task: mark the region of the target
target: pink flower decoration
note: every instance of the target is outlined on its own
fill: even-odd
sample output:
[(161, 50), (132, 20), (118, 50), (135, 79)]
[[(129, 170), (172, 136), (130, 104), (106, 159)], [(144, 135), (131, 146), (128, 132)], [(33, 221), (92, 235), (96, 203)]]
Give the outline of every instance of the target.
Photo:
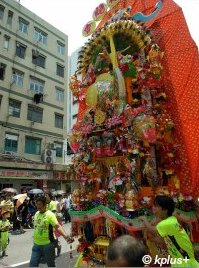
[(124, 72), (128, 70), (129, 68), (128, 64), (120, 64), (120, 66), (119, 67), (122, 72)]
[(121, 115), (119, 116), (113, 116), (113, 117), (108, 119), (106, 125), (108, 128), (112, 128), (111, 127), (122, 123), (123, 116)]
[(79, 93), (78, 97), (80, 101), (83, 101), (84, 100), (86, 95), (84, 94), (86, 93), (81, 93), (83, 92)]
[(93, 124), (88, 124), (84, 123), (83, 125), (82, 123), (82, 132), (83, 134), (87, 134), (91, 133), (94, 127)]

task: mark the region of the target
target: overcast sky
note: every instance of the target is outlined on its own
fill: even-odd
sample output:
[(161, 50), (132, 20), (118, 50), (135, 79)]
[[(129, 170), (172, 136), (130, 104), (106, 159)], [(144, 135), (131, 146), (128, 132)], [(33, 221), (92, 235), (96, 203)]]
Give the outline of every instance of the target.
[[(101, 3), (107, 1), (103, 0), (20, 0), (20, 3), (33, 12), (69, 36), (69, 54), (70, 54), (79, 47), (83, 45), (86, 40), (82, 35), (82, 28), (88, 21), (92, 19), (92, 14), (95, 8)], [(182, 7), (186, 20), (192, 36), (199, 47), (199, 32), (198, 28), (199, 22), (199, 0), (174, 0), (178, 5)], [(151, 0), (144, 0), (149, 1)]]

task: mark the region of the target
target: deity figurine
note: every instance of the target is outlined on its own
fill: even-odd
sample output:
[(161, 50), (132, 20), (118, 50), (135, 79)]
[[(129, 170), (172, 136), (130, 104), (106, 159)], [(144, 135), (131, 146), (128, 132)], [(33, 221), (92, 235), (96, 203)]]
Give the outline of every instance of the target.
[(146, 162), (143, 170), (143, 174), (146, 178), (150, 186), (153, 188), (156, 186), (159, 186), (157, 185), (158, 181), (157, 183), (157, 178), (156, 174), (155, 165), (154, 161), (150, 158), (148, 158)]
[(72, 194), (72, 195), (71, 199), (73, 206), (78, 206), (80, 202), (80, 190), (79, 189), (75, 189)]
[(80, 201), (81, 203), (87, 201), (87, 198), (86, 193), (87, 195), (86, 191), (85, 186), (81, 188), (80, 193)]
[(155, 77), (157, 77), (157, 78), (161, 76), (161, 72), (162, 68), (161, 61), (164, 53), (160, 51), (160, 49), (158, 45), (154, 44), (153, 46), (152, 44), (151, 50), (149, 52), (149, 56), (150, 68)]
[(93, 199), (93, 192), (89, 191), (86, 197), (88, 201), (92, 201)]
[(102, 153), (102, 148), (101, 139), (97, 137), (95, 138), (95, 142), (96, 146), (95, 144), (95, 150), (94, 151), (95, 157), (101, 157)]
[(69, 88), (70, 88), (72, 92), (75, 97), (78, 97), (79, 93), (81, 89), (81, 87), (82, 85), (80, 80), (78, 80), (76, 75), (72, 75), (70, 78)]
[(125, 202), (126, 210), (129, 211), (134, 211), (138, 206), (137, 196), (133, 188), (131, 183), (130, 182), (130, 181), (126, 183), (126, 187)]
[(104, 137), (104, 141), (105, 145), (103, 151), (104, 156), (112, 156), (114, 153), (113, 138), (112, 136), (107, 136), (109, 137)]

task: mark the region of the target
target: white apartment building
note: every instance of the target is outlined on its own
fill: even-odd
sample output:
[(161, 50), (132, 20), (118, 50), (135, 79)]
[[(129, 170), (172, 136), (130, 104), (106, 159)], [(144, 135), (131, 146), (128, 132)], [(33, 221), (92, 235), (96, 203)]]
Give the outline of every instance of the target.
[(16, 187), (19, 191), (23, 188), (46, 187), (58, 189), (64, 188), (67, 183), (67, 177), (65, 173), (63, 146), (67, 133), (67, 98), (68, 76), (68, 37), (63, 33), (14, 0), (1, 0), (0, 3), (0, 189), (7, 187)]
[[(73, 95), (70, 89), (69, 89), (67, 93), (67, 132), (69, 133), (76, 122), (77, 120), (77, 116), (78, 112), (79, 104), (77, 99), (73, 97)], [(70, 80), (70, 76), (74, 74), (77, 69), (78, 54), (80, 49), (77, 49), (77, 50), (73, 52), (69, 58), (69, 70), (68, 75), (69, 73), (69, 78)], [(72, 156), (72, 152), (66, 140), (64, 146), (65, 158), (65, 162), (66, 164), (70, 164), (71, 156)]]
[[(78, 110), (79, 105), (78, 104), (78, 100), (74, 98), (71, 91), (68, 91), (68, 101), (67, 105), (69, 118), (68, 117), (67, 126), (69, 131), (70, 131), (75, 123), (76, 123)], [(75, 71), (76, 73), (77, 68), (78, 54), (80, 49), (74, 51), (69, 58), (69, 76), (74, 75)]]

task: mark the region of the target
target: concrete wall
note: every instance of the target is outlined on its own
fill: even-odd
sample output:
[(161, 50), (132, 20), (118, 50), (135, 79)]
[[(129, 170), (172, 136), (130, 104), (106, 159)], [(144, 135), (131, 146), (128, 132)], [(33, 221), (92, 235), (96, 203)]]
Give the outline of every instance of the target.
[[(37, 137), (42, 139), (42, 151), (47, 147), (49, 143), (61, 143), (66, 139), (67, 115), (67, 95), (68, 73), (68, 37), (57, 29), (15, 1), (11, 0), (1, 0), (1, 4), (5, 7), (3, 20), (0, 20), (0, 63), (6, 64), (6, 71), (4, 80), (0, 80), (0, 94), (2, 98), (0, 109), (0, 152), (3, 153), (4, 149), (5, 133), (15, 134), (19, 135), (18, 149), (18, 153), (23, 154), (25, 158), (40, 161), (42, 155), (24, 154), (25, 136)], [(30, 77), (32, 76), (45, 81), (43, 103), (36, 104), (33, 100), (35, 92), (29, 89)], [(43, 109), (43, 118), (42, 123), (32, 122), (27, 119), (27, 114), (28, 104), (34, 105)], [(9, 116), (8, 111), (8, 103), (10, 98), (21, 102), (21, 113), (20, 118)], [(32, 49), (36, 50), (46, 57), (45, 69), (32, 63)], [(23, 87), (18, 87), (11, 82), (13, 68), (24, 73)], [(45, 45), (33, 39), (35, 26), (47, 34), (47, 44)], [(16, 49), (16, 41), (26, 46), (25, 60), (15, 55)], [(29, 23), (28, 29), (28, 33), (19, 32), (19, 16)], [(63, 129), (55, 128), (55, 113), (63, 115)], [(64, 90), (64, 101), (62, 102), (56, 100), (56, 87)], [(56, 67), (57, 63), (63, 66), (65, 74), (63, 78), (56, 74)], [(57, 52), (57, 43), (58, 41), (65, 45), (65, 51), (64, 55)], [(7, 19), (9, 10), (13, 12), (12, 26), (7, 24)], [(8, 49), (3, 48), (5, 34), (10, 37)], [(63, 158), (57, 158), (57, 163), (63, 163)]]

